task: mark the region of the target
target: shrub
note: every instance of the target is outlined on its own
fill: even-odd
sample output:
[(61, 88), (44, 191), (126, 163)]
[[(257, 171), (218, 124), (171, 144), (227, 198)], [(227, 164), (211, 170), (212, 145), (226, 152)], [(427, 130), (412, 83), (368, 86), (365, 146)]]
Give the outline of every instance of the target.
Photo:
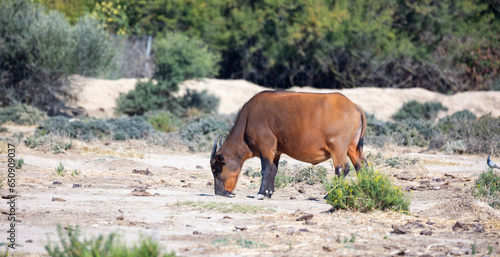
[(174, 132), (178, 130), (181, 123), (181, 120), (171, 113), (166, 111), (155, 111), (157, 112), (149, 113), (147, 116), (148, 122), (158, 131), (167, 132)]
[(142, 239), (138, 245), (135, 245), (131, 248), (117, 242), (117, 235), (113, 233), (106, 237), (100, 235), (96, 238), (88, 240), (81, 240), (80, 235), (79, 226), (74, 227), (68, 226), (65, 231), (59, 224), (58, 226), (58, 232), (60, 243), (60, 245), (52, 246), (50, 242), (45, 248), (49, 256), (57, 257), (72, 256), (70, 257), (103, 256), (122, 256), (126, 257), (139, 256), (155, 256), (172, 257), (176, 256), (174, 252), (161, 255), (158, 243), (153, 241), (151, 238)]
[(212, 117), (201, 117), (187, 123), (182, 130), (179, 131), (179, 133), (184, 142), (188, 147), (190, 151), (207, 151), (211, 150), (216, 136), (216, 134), (227, 135), (229, 132), (231, 121), (228, 116), (214, 116)]
[[(40, 126), (38, 130), (39, 135), (42, 135), (46, 133), (56, 135), (62, 137), (66, 137), (78, 139), (86, 141), (92, 140), (96, 138), (111, 138), (116, 140), (139, 139), (148, 137), (150, 133), (154, 132), (153, 126), (142, 118), (136, 116), (128, 118), (107, 119), (99, 119), (91, 118), (79, 120), (71, 120), (65, 117), (58, 116), (46, 119)], [(37, 140), (35, 136), (33, 140)]]
[(352, 177), (347, 178), (334, 176), (330, 181), (325, 183), (325, 188), (327, 191), (326, 201), (333, 206), (334, 209), (345, 209), (364, 212), (370, 211), (375, 209), (382, 210), (387, 210), (400, 211), (405, 213), (409, 213), (409, 209), (410, 201), (408, 196), (399, 188), (393, 185), (388, 175), (374, 170), (372, 165), (361, 169), (354, 178)]
[(46, 114), (38, 109), (34, 107), (28, 105), (22, 104), (15, 104), (17, 105), (8, 106), (4, 108), (0, 108), (0, 123), (9, 121), (19, 125), (34, 125), (38, 123), (43, 119), (46, 118)]
[(496, 209), (500, 209), (500, 174), (492, 169), (493, 168), (489, 168), (478, 175), (478, 179), (476, 180), (472, 189), (472, 192), (474, 196), (486, 201), (489, 205)]
[(169, 32), (162, 36), (157, 37), (154, 44), (155, 60), (155, 67), (153, 78), (156, 82), (151, 81), (147, 82), (138, 82), (135, 89), (125, 94), (121, 95), (117, 101), (117, 111), (130, 115), (141, 115), (148, 111), (152, 111), (161, 109), (169, 111), (178, 116), (188, 107), (200, 108), (204, 111), (211, 112), (216, 109), (218, 102), (215, 97), (209, 95), (205, 92), (195, 94), (189, 91), (185, 98), (177, 98), (175, 94), (178, 90), (178, 83), (190, 79), (211, 77), (217, 75), (219, 67), (217, 64), (220, 58), (218, 54), (211, 51), (201, 40), (194, 38), (190, 38), (182, 34)]
[(219, 105), (220, 99), (209, 93), (205, 90), (199, 92), (195, 90), (190, 90), (188, 89), (182, 100), (182, 104), (185, 109), (192, 108), (198, 109), (204, 113), (210, 114), (211, 113), (217, 113), (217, 109)]
[(50, 11), (41, 5), (30, 0), (18, 0), (14, 1), (0, 1), (0, 101), (4, 107), (16, 103), (27, 103), (52, 112), (49, 108), (54, 108), (63, 104), (56, 95), (67, 96), (67, 90), (63, 85), (68, 76), (75, 74), (90, 76), (95, 75), (106, 67), (114, 54), (114, 49), (107, 34), (96, 21), (86, 16), (82, 17), (73, 25), (69, 24), (62, 13), (55, 11)]
[(392, 118), (397, 121), (402, 121), (408, 119), (414, 119), (433, 120), (436, 118), (439, 111), (445, 111), (448, 109), (438, 102), (432, 102), (420, 103), (414, 100), (404, 104), (402, 108), (395, 113)]
[(324, 166), (316, 165), (317, 166), (312, 165), (304, 168), (302, 165), (296, 165), (290, 166), (286, 161), (282, 161), (279, 165), (279, 169), (277, 174), (275, 178), (275, 186), (278, 188), (282, 188), (286, 187), (289, 183), (300, 183), (304, 182), (308, 185), (313, 185), (317, 183), (322, 183), (325, 181), (327, 174), (327, 170)]
[(500, 118), (494, 118), (488, 115), (482, 117), (476, 120), (470, 115), (464, 112), (441, 119), (437, 124), (438, 133), (431, 138), (431, 145), (440, 148), (444, 147), (448, 152), (472, 154), (498, 152), (500, 149)]

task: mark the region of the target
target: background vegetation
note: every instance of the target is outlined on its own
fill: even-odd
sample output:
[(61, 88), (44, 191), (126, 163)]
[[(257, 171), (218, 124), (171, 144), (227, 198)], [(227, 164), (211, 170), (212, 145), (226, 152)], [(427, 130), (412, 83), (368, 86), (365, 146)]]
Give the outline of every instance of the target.
[(83, 13), (90, 13), (104, 24), (110, 33), (129, 37), (144, 35), (161, 36), (167, 31), (174, 31), (196, 38), (202, 38), (209, 48), (221, 54), (219, 78), (243, 78), (261, 85), (276, 88), (287, 88), (294, 85), (328, 88), (344, 88), (365, 86), (386, 87), (421, 87), (442, 92), (500, 89), (500, 51), (500, 4), (498, 0), (426, 0), (422, 1), (394, 0), (370, 1), (324, 0), (315, 1), (295, 0), (265, 0), (261, 1), (221, 0), (210, 1), (196, 0), (189, 1), (177, 0), (126, 1), (120, 0), (102, 1), (82, 0), (70, 2), (60, 0), (38, 0), (48, 6), (63, 11), (74, 23)]

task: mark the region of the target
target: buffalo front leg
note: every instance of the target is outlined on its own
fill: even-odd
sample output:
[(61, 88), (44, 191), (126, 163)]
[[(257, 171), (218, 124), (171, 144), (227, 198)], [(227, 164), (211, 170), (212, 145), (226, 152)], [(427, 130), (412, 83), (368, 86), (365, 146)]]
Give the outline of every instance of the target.
[(278, 169), (278, 167), (280, 156), (276, 156), (273, 161), (274, 162), (270, 162), (269, 159), (265, 158), (261, 158), (262, 170), (262, 180), (260, 189), (256, 197), (258, 200), (262, 200), (266, 197), (271, 198), (271, 197), (275, 190), (275, 179)]

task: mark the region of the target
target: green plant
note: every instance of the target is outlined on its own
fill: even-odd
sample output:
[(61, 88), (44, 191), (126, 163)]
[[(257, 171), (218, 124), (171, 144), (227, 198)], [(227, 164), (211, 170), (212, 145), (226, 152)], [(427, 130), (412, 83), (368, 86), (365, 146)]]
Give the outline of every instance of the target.
[(216, 115), (218, 116), (202, 116), (194, 119), (187, 122), (184, 127), (179, 133), (180, 136), (185, 145), (188, 147), (190, 151), (209, 151), (213, 145), (215, 139), (217, 134), (220, 133), (221, 136), (229, 134), (229, 129), (230, 131), (232, 119), (228, 116)]
[(491, 206), (496, 209), (500, 209), (500, 174), (492, 169), (493, 168), (488, 168), (488, 169), (480, 173), (478, 177), (475, 181), (472, 190), (472, 194), (477, 197), (487, 202)]
[(262, 243), (258, 243), (252, 240), (242, 239), (234, 239), (230, 236), (228, 236), (228, 237), (216, 239), (210, 244), (215, 245), (222, 245), (226, 246), (231, 244), (235, 244), (245, 248), (265, 248), (268, 246)]
[(395, 113), (392, 118), (397, 121), (402, 121), (408, 119), (413, 119), (420, 120), (418, 119), (429, 120), (433, 120), (436, 118), (439, 111), (445, 111), (448, 109), (438, 102), (432, 102), (420, 103), (414, 100), (404, 104), (402, 108)]
[(50, 242), (45, 247), (46, 250), (49, 256), (56, 257), (71, 257), (104, 256), (118, 256), (122, 257), (149, 256), (155, 256), (172, 257), (176, 256), (174, 252), (167, 254), (160, 255), (161, 251), (157, 242), (155, 242), (150, 238), (143, 238), (138, 244), (131, 247), (121, 244), (117, 240), (118, 236), (116, 234), (112, 233), (106, 237), (100, 234), (97, 238), (81, 240), (79, 226), (74, 227), (68, 226), (65, 231), (62, 226), (58, 225), (58, 232), (60, 243), (60, 245), (53, 246)]
[(64, 165), (60, 162), (59, 161), (59, 166), (55, 168), (55, 170), (56, 174), (60, 176), (64, 176), (65, 174), (65, 169)]
[(15, 162), (15, 169), (22, 169), (22, 168), (24, 164), (24, 159), (22, 158), (18, 159), (16, 159)]
[(153, 76), (154, 82), (152, 80), (145, 82), (138, 82), (135, 89), (126, 94), (121, 95), (117, 100), (117, 111), (130, 115), (141, 115), (148, 111), (160, 110), (166, 110), (178, 116), (185, 112), (185, 108), (192, 107), (200, 108), (204, 111), (212, 112), (218, 104), (216, 98), (205, 93), (195, 93), (190, 92), (183, 98), (176, 97), (175, 94), (178, 90), (178, 84), (188, 79), (211, 77), (217, 75), (219, 68), (217, 64), (220, 59), (219, 54), (212, 51), (199, 39), (192, 37), (192, 38), (180, 33), (169, 32), (157, 37), (154, 44), (155, 60), (155, 68)]
[(188, 89), (186, 93), (182, 98), (183, 98), (182, 104), (185, 109), (191, 108), (195, 108), (203, 112), (208, 114), (213, 113), (217, 113), (217, 109), (219, 105), (220, 99), (219, 99), (213, 95), (208, 93), (207, 90), (202, 90), (204, 91), (199, 92), (195, 90), (190, 90)]
[(471, 244), (471, 255), (475, 255), (476, 253), (476, 242), (475, 242)]
[[(126, 117), (114, 119), (101, 119), (89, 118), (78, 120), (71, 120), (68, 118), (60, 116), (56, 116), (47, 119), (43, 121), (38, 129), (39, 133), (44, 134), (50, 134), (62, 137), (66, 137), (78, 139), (86, 141), (92, 140), (98, 138), (111, 138), (116, 140), (139, 139), (146, 138), (149, 134), (154, 132), (153, 128), (144, 118), (136, 116), (132, 117)], [(67, 143), (63, 145), (56, 145), (53, 150), (56, 152), (60, 151), (61, 149), (66, 150), (71, 147), (71, 143)], [(37, 137), (28, 137), (25, 141), (27, 145), (35, 145), (39, 144)]]
[(166, 133), (170, 132), (174, 132), (178, 130), (180, 125), (181, 125), (181, 120), (171, 113), (166, 111), (157, 111), (147, 115), (147, 119), (150, 124), (158, 131), (166, 132)]
[(389, 210), (400, 211), (405, 213), (409, 213), (409, 209), (410, 201), (408, 196), (398, 187), (394, 186), (389, 177), (385, 174), (374, 170), (373, 166), (363, 167), (354, 178), (347, 178), (334, 176), (329, 182), (325, 182), (325, 188), (327, 191), (326, 201), (335, 208), (346, 209), (357, 211), (366, 212), (376, 209), (381, 210)]
[(85, 76), (94, 76), (106, 68), (114, 54), (114, 49), (107, 33), (99, 26), (98, 22), (87, 16), (82, 16), (72, 26), (61, 12), (48, 10), (40, 4), (30, 0), (18, 0), (14, 1), (0, 1), (0, 79), (0, 102), (5, 106), (21, 103), (27, 103), (53, 113), (65, 105), (61, 97), (69, 96), (68, 87), (63, 86), (70, 75), (79, 74)]
[(4, 107), (6, 108), (0, 108), (0, 123), (9, 121), (16, 124), (21, 125), (35, 125), (48, 116), (45, 113), (34, 107), (24, 104), (15, 104), (15, 105)]

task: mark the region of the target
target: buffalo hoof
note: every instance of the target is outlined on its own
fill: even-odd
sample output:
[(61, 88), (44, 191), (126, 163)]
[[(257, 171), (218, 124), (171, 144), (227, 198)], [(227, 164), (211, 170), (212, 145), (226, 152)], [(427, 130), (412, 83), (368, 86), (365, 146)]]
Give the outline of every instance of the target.
[(256, 194), (258, 195), (254, 198), (258, 200), (262, 200), (266, 197), (265, 196), (261, 194)]

